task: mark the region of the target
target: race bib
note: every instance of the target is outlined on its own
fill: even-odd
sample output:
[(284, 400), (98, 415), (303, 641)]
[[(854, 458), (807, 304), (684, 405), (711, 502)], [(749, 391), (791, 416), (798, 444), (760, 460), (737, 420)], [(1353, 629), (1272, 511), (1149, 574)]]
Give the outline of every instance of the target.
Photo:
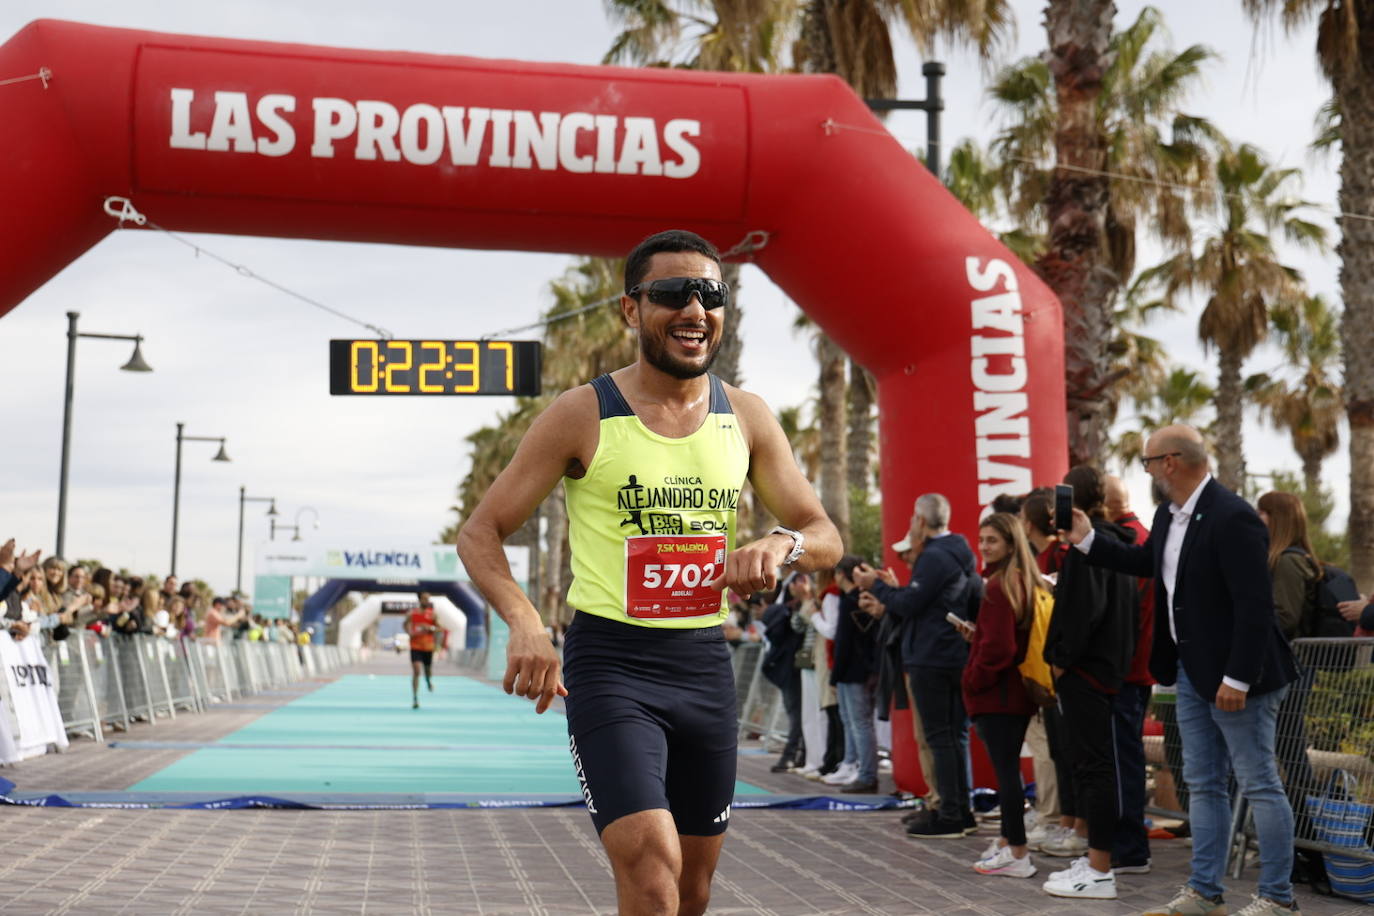
[(723, 572), (727, 540), (724, 534), (702, 535), (645, 535), (626, 538), (626, 610), (629, 617), (644, 619), (693, 617), (718, 614), (722, 604), (722, 592), (710, 587), (710, 583)]

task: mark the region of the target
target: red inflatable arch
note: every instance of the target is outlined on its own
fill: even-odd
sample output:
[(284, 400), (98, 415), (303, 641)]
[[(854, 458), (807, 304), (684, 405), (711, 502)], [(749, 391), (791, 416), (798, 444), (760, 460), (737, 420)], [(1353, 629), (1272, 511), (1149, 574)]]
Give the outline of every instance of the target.
[[(890, 543), (905, 530), (915, 495), (934, 489), (952, 498), (955, 528), (972, 534), (978, 510), (996, 494), (1059, 478), (1067, 460), (1060, 307), (1052, 294), (887, 133), (843, 82), (828, 76), (773, 76), (543, 64), (216, 39), (37, 21), (0, 47), (0, 78), (49, 74), (0, 89), (7, 141), (0, 153), (0, 199), (15, 217), (0, 223), (0, 316), (119, 225), (101, 206), (107, 195), (124, 196), (165, 229), (454, 247), (622, 255), (645, 235), (670, 226), (691, 228), (728, 250), (755, 232), (767, 242), (749, 254), (811, 317), (878, 377), (885, 532)], [(814, 376), (803, 368), (795, 382), (800, 396)]]

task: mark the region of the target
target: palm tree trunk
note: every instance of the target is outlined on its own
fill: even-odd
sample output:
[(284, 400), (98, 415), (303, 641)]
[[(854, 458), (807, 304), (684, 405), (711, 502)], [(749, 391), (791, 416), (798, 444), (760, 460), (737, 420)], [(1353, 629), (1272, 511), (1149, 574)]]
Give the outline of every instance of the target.
[[(1348, 527), (1351, 556), (1351, 571), (1363, 594), (1374, 590), (1374, 222), (1362, 219), (1341, 219), (1342, 239), (1338, 248), (1341, 258), (1340, 281), (1344, 307), (1341, 327), (1346, 407), (1350, 430), (1350, 511)], [(1374, 213), (1374, 12), (1365, 7), (1360, 11), (1359, 59), (1349, 75), (1336, 79), (1336, 89), (1342, 113), (1342, 157), (1339, 202), (1343, 213)]]
[(819, 364), (819, 419), (821, 442), (820, 494), (826, 512), (839, 530), (842, 542), (849, 543), (849, 509), (845, 470), (847, 429), (846, 418), (847, 399), (846, 366), (847, 358), (843, 351), (828, 335), (818, 331), (816, 337), (817, 353)]
[(851, 359), (849, 363), (849, 379), (847, 481), (850, 499), (864, 502), (868, 501), (872, 466), (872, 447), (873, 431), (872, 408), (874, 397), (874, 380), (865, 368)]
[(1219, 373), (1216, 394), (1216, 423), (1217, 479), (1221, 484), (1234, 492), (1242, 492), (1245, 481), (1245, 466), (1243, 454), (1242, 422), (1243, 418), (1243, 385), (1241, 377), (1242, 358), (1238, 350), (1231, 348), (1218, 348)]
[(1037, 265), (1038, 272), (1059, 298), (1063, 309), (1070, 464), (1100, 464), (1105, 454), (1109, 407), (1104, 395), (1108, 380), (1112, 300), (1121, 283), (1110, 267), (1105, 241), (1108, 194), (1106, 140), (1097, 115), (1097, 103), (1110, 59), (1110, 44), (1115, 5), (1111, 0), (1048, 0), (1045, 18), (1050, 64), (1058, 102), (1058, 120), (1055, 133), (1056, 163), (1046, 200), (1049, 237), (1047, 249)]
[(743, 311), (739, 301), (739, 286), (740, 264), (728, 262), (722, 265), (722, 278), (729, 286), (732, 294), (728, 313), (725, 317), (721, 343), (714, 363), (711, 371), (728, 384), (739, 386), (741, 382), (739, 367), (742, 349), (741, 326)]
[(1302, 470), (1306, 492), (1310, 494), (1321, 493), (1321, 471), (1323, 460), (1321, 454), (1300, 454), (1302, 465)]

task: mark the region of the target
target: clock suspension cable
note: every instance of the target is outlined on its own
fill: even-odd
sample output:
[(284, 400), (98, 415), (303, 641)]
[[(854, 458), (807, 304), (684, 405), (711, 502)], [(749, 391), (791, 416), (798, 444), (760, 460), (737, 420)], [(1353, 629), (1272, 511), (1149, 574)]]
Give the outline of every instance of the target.
[(372, 331), (381, 339), (391, 340), (394, 336), (389, 330), (353, 317), (285, 286), (254, 271), (245, 265), (233, 262), (149, 220), (146, 215), (137, 210), (128, 198), (111, 196), (104, 199), (104, 212), (120, 221), (121, 226), (127, 221), (139, 226), (145, 226), (163, 233), (172, 239), (192, 249), (196, 256), (204, 255), (228, 267), (243, 277), (257, 281), (291, 297)]

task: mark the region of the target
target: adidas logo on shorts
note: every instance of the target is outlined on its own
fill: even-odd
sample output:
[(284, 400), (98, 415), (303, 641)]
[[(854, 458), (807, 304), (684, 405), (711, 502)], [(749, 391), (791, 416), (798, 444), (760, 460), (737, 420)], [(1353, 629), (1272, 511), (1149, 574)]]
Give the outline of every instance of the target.
[(718, 816), (713, 819), (713, 823), (725, 823), (729, 821), (731, 810), (728, 805)]
[(570, 749), (575, 767), (576, 775), (581, 787), (587, 809), (592, 814), (598, 813), (594, 803), (590, 789), (586, 779), (582, 762), (576, 746), (575, 738), (570, 736)]

